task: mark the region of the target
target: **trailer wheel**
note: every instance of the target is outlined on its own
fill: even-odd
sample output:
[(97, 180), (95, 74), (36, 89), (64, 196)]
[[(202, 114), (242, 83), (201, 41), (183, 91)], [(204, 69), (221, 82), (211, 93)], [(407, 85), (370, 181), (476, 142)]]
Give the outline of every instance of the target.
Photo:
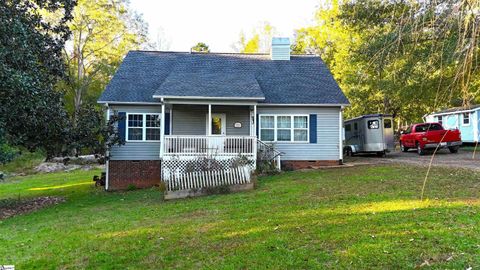
[(418, 155), (422, 156), (423, 155), (425, 154), (425, 150), (421, 148), (420, 144), (417, 142), (416, 145)]
[(448, 148), (451, 154), (452, 153), (458, 153), (459, 147), (460, 146), (451, 146), (453, 147), (448, 147)]
[(381, 151), (376, 153), (377, 157), (386, 157), (386, 152), (385, 151)]
[(408, 152), (409, 148), (404, 146), (402, 142), (400, 140), (400, 148), (402, 152)]
[(352, 147), (346, 147), (345, 151), (345, 155), (348, 156), (352, 157), (353, 156), (353, 152), (351, 148)]

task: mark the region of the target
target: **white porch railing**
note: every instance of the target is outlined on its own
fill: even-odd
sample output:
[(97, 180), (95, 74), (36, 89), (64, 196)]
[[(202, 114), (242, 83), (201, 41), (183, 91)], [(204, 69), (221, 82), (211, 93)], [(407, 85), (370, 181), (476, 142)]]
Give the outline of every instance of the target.
[(250, 158), (255, 158), (256, 154), (257, 140), (255, 136), (183, 136), (167, 135), (164, 139), (164, 150), (163, 157), (175, 156), (184, 157), (188, 156), (192, 157), (211, 156), (221, 157), (224, 156), (240, 156), (238, 155), (246, 156)]

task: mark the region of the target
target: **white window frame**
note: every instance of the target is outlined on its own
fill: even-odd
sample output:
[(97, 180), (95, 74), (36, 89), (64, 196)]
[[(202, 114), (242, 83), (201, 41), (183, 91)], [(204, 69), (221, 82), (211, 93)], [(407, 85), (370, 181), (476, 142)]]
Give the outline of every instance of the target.
[[(461, 121), (462, 125), (463, 126), (470, 126), (471, 120), (470, 113), (466, 112), (468, 113), (463, 113), (461, 114), (462, 122)], [(463, 122), (465, 121), (465, 115), (468, 115), (468, 123)]]
[[(125, 138), (127, 142), (160, 142), (160, 138), (159, 140), (146, 140), (146, 132), (147, 128), (155, 129), (155, 128), (160, 130), (161, 133), (161, 125), (163, 125), (161, 114), (162, 113), (136, 113), (132, 112), (126, 114), (126, 133)], [(142, 115), (142, 127), (129, 127), (129, 123), (128, 118), (129, 120), (129, 115)], [(156, 115), (159, 117), (160, 123), (160, 127), (147, 127), (146, 124), (146, 116), (148, 115)], [(142, 140), (130, 140), (128, 134), (129, 136), (129, 128), (141, 128), (142, 130)]]
[(443, 127), (443, 115), (437, 115), (437, 122), (441, 124)]
[[(266, 128), (264, 129), (269, 129), (274, 131), (274, 140), (272, 141), (264, 141), (266, 142), (289, 143), (310, 143), (310, 118), (309, 120), (310, 115), (308, 114), (259, 114), (258, 124), (259, 126), (259, 139), (263, 138), (262, 137), (262, 129), (261, 118), (264, 117), (274, 117), (274, 127), (272, 128)], [(277, 128), (277, 117), (281, 117), (282, 116), (289, 116), (291, 119), (291, 124), (290, 129), (289, 127), (291, 133), (290, 137), (290, 141), (278, 141), (277, 136), (277, 130), (280, 129), (288, 129), (286, 128)], [(307, 140), (305, 141), (294, 141), (294, 131), (297, 130), (306, 130), (307, 132)], [(295, 128), (294, 125), (294, 118), (297, 117), (306, 117), (307, 119), (307, 128)]]

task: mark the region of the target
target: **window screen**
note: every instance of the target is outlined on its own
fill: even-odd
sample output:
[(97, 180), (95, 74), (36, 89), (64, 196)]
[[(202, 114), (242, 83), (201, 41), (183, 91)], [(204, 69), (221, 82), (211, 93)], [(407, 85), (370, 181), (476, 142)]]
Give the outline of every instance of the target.
[(367, 123), (369, 129), (378, 129), (379, 127), (379, 120), (369, 120)]

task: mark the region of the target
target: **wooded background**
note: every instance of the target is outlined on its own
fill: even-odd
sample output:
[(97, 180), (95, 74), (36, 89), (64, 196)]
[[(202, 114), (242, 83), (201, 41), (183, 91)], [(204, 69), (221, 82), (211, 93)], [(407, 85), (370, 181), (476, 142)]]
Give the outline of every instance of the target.
[[(94, 153), (99, 154), (105, 151), (104, 142), (112, 139), (112, 129), (104, 126), (102, 109), (96, 101), (129, 50), (158, 48), (162, 45), (148, 40), (148, 27), (140, 15), (131, 10), (126, 0), (7, 0), (0, 3), (0, 145), (0, 162), (6, 162), (21, 149), (44, 149), (49, 157), (62, 154)], [(302, 54), (317, 54), (323, 59), (352, 104), (345, 112), (346, 118), (369, 113), (386, 113), (394, 115), (398, 126), (420, 121), (426, 113), (453, 106), (468, 107), (480, 101), (478, 60), (479, 44), (480, 0), (413, 1), (360, 0), (352, 1), (330, 0), (321, 2), (315, 13), (315, 23), (296, 30), (291, 53)], [(232, 41), (232, 49), (242, 53), (269, 52), (271, 38), (277, 34), (274, 25), (264, 22), (248, 34), (242, 33), (237, 41)], [(192, 46), (192, 51), (210, 53), (209, 45), (200, 41)]]

